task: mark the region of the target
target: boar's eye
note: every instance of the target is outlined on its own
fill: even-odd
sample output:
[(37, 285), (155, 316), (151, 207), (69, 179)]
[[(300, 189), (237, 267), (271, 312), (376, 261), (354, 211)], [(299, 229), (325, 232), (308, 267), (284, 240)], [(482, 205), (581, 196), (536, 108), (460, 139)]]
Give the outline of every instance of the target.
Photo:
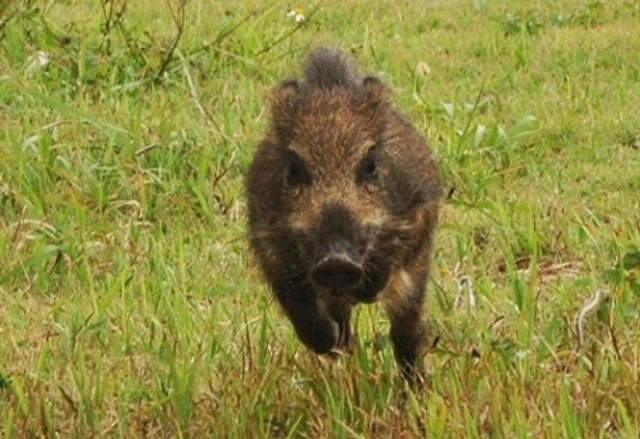
[(376, 181), (378, 174), (378, 162), (377, 157), (376, 150), (375, 146), (369, 150), (364, 158), (361, 162), (358, 169), (356, 177), (356, 182), (359, 184), (370, 184)]
[(302, 185), (311, 185), (311, 176), (306, 167), (304, 162), (300, 156), (291, 150), (287, 150), (286, 158), (287, 162), (286, 175), (286, 183), (293, 186)]
[(377, 170), (377, 164), (375, 158), (372, 158), (366, 161), (368, 162), (365, 165), (365, 170), (364, 168), (365, 175), (369, 176), (373, 176), (376, 174)]

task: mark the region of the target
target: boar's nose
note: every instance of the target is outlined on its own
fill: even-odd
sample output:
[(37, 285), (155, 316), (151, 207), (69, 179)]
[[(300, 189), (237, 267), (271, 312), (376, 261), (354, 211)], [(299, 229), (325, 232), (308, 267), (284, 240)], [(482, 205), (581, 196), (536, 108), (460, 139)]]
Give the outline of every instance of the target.
[(363, 276), (363, 270), (361, 265), (353, 260), (346, 252), (331, 252), (319, 260), (311, 270), (311, 278), (314, 283), (320, 286), (324, 287), (340, 289), (348, 289), (353, 287), (359, 283)]

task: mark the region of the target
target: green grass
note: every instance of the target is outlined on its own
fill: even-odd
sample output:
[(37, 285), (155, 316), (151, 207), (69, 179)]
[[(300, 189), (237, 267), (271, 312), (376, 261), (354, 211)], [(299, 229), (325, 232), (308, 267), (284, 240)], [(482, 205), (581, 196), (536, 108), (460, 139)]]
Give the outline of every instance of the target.
[[(178, 2), (130, 2), (120, 20), (98, 1), (3, 2), (0, 13), (0, 437), (282, 437), (637, 438), (640, 431), (640, 78), (640, 5), (634, 1), (526, 1), (382, 2), (328, 1), (302, 5), (308, 20), (299, 26), (286, 16), (289, 4), (192, 0), (186, 4), (183, 32), (177, 40)], [(302, 347), (271, 297), (247, 251), (242, 176), (268, 121), (263, 100), (277, 80), (295, 74), (309, 49), (324, 43), (352, 52), (365, 71), (379, 73), (394, 91), (394, 99), (431, 142), (453, 195), (444, 204), (427, 304), (434, 345), (425, 358), (425, 387), (407, 394), (395, 366), (383, 314), (376, 306), (360, 308), (356, 318), (359, 341), (354, 354), (334, 360), (315, 357)], [(476, 306), (470, 304), (465, 289), (454, 307), (457, 286), (463, 275), (471, 279)], [(599, 289), (606, 299), (592, 309), (585, 307)], [(38, 50), (47, 55), (47, 66), (36, 64)]]

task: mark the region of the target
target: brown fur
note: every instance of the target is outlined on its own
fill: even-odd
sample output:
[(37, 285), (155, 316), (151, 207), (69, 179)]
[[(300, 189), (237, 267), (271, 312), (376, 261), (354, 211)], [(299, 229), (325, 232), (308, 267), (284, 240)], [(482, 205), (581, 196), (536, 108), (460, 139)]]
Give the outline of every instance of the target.
[(391, 335), (397, 359), (405, 375), (411, 377), (425, 335), (422, 313), (425, 287), (429, 271), (429, 262), (442, 192), (439, 171), (424, 140), (390, 103), (386, 87), (373, 77), (361, 78), (343, 54), (327, 49), (319, 49), (311, 54), (305, 65), (305, 78), (301, 81), (287, 80), (275, 90), (271, 104), (271, 127), (256, 152), (247, 177), (250, 242), (265, 276), (303, 343), (319, 353), (347, 346), (350, 340), (349, 317), (355, 303), (381, 301), (391, 319)]

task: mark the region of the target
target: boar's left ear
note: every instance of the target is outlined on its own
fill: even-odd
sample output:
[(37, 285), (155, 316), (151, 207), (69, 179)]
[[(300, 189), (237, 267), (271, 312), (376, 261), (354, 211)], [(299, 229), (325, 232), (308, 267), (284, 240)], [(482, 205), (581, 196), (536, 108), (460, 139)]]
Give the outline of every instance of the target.
[(373, 76), (368, 76), (364, 78), (362, 82), (364, 87), (377, 86), (381, 86), (381, 83), (378, 78), (377, 78)]
[(365, 92), (367, 97), (368, 103), (373, 109), (377, 109), (381, 106), (386, 104), (388, 100), (388, 90), (386, 86), (377, 78), (372, 76), (366, 76), (362, 81), (362, 87)]

